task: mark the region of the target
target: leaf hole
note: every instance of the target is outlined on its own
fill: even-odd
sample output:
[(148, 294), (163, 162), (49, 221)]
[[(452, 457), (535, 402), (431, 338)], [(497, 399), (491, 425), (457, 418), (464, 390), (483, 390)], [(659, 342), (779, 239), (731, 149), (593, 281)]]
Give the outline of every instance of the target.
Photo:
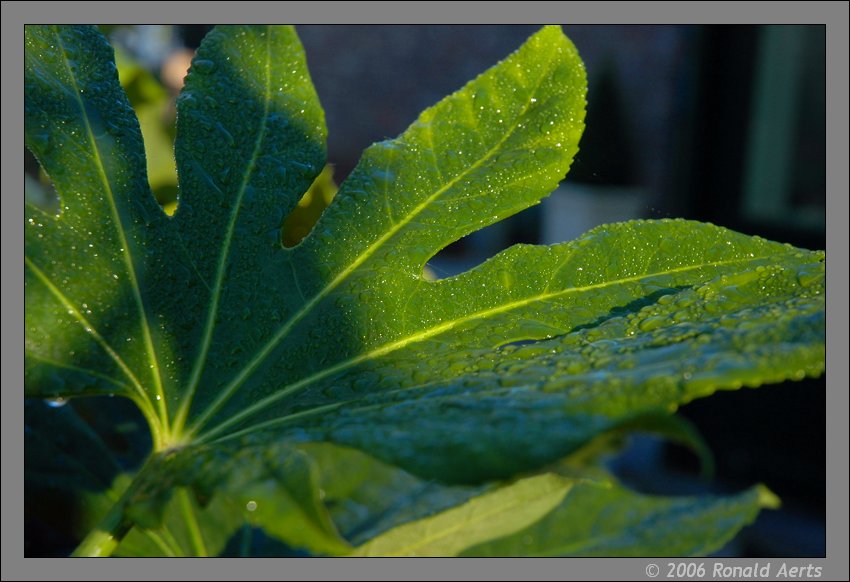
[(327, 208), (337, 191), (337, 186), (333, 179), (334, 168), (328, 163), (295, 207), (283, 222), (281, 239), (284, 247), (291, 248), (300, 243), (312, 230), (323, 212)]
[(540, 207), (535, 205), (507, 218), (489, 225), (447, 245), (429, 260), (423, 269), (423, 278), (430, 281), (436, 281), (452, 277), (474, 269), (495, 255), (515, 244), (538, 244), (540, 240)]

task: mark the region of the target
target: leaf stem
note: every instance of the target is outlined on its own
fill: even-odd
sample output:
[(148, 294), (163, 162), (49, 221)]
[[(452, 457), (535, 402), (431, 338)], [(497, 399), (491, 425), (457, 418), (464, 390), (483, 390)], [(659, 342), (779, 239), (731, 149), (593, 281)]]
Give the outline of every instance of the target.
[(133, 523), (126, 519), (124, 515), (127, 503), (136, 492), (141, 482), (140, 477), (152, 462), (155, 456), (150, 456), (139, 470), (132, 482), (129, 484), (115, 503), (92, 531), (88, 533), (82, 541), (72, 553), (70, 557), (107, 557), (111, 555), (126, 535), (133, 528)]
[(127, 501), (130, 497), (131, 492), (134, 488), (132, 483), (114, 504), (106, 515), (98, 524), (83, 540), (72, 553), (70, 557), (107, 557), (111, 555), (124, 537), (132, 529), (132, 524), (124, 519), (124, 509)]

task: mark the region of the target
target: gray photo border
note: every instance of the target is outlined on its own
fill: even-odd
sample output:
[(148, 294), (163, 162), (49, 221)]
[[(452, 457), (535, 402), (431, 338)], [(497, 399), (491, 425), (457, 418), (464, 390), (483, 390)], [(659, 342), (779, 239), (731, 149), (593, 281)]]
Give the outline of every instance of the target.
[[(823, 567), (822, 579), (848, 579), (848, 337), (848, 140), (848, 3), (844, 2), (486, 2), (127, 2), (2, 2), (2, 191), (2, 421), (2, 579), (132, 580), (139, 579), (247, 579), (350, 579), (393, 580), (445, 579), (646, 580), (654, 562), (662, 567), (661, 578), (665, 578), (667, 560), (635, 559), (421, 559), (197, 560), (100, 560), (30, 559), (23, 558), (23, 389), (23, 270), (20, 262), (23, 251), (23, 184), (21, 139), (23, 132), (23, 24), (30, 22), (84, 23), (229, 23), (266, 22), (372, 24), (389, 23), (578, 23), (806, 23), (827, 25), (827, 228), (828, 284), (827, 329), (827, 558), (785, 561), (791, 566), (812, 563)], [(724, 560), (729, 565), (752, 565), (752, 560)], [(674, 561), (713, 563), (711, 559)]]

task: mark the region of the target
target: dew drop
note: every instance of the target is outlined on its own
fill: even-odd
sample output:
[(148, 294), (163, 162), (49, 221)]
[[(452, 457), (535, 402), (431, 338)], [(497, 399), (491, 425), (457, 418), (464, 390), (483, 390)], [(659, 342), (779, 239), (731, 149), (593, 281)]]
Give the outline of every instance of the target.
[(193, 62), (192, 66), (193, 70), (195, 70), (203, 74), (208, 74), (214, 71), (216, 67), (216, 65), (214, 61), (206, 59), (198, 59)]
[(223, 136), (230, 147), (236, 147), (236, 141), (232, 134), (218, 121), (215, 126)]
[(257, 502), (253, 500), (251, 500), (246, 503), (246, 510), (250, 512), (254, 512), (257, 508)]
[(666, 323), (666, 319), (661, 316), (653, 316), (645, 319), (638, 324), (639, 330), (646, 332), (662, 327)]
[(60, 397), (59, 398), (49, 399), (46, 400), (48, 406), (55, 408), (59, 408), (65, 406), (67, 403), (67, 399)]

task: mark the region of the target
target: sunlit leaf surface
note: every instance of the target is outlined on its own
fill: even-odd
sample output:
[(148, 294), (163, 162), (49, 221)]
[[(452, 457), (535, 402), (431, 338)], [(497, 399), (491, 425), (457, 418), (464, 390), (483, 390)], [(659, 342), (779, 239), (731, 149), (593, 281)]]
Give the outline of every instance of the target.
[[(539, 202), (567, 173), (583, 129), (586, 72), (576, 50), (558, 27), (544, 27), (512, 55), (421, 115), (400, 137), (370, 146), (309, 233), (286, 235), (285, 221), (326, 164), (324, 115), (309, 78), (302, 47), (290, 26), (218, 26), (201, 44), (179, 99), (175, 153), (181, 194), (175, 215), (165, 215), (150, 193), (139, 126), (117, 79), (110, 46), (93, 27), (30, 26), (26, 33), (26, 142), (55, 184), (61, 202), (58, 216), (28, 206), (26, 236), (26, 395), (53, 398), (109, 393), (133, 399), (147, 419), (155, 442), (151, 458), (118, 501), (112, 517), (145, 528), (159, 528), (169, 503), (200, 510), (193, 495), (255, 505), (253, 522), (291, 544), (339, 554), (348, 550), (318, 492), (318, 471), (299, 443), (323, 441), (353, 446), (425, 479), (473, 485), (531, 471), (574, 452), (597, 436), (713, 392), (818, 375), (824, 368), (824, 255), (702, 224), (678, 220), (640, 221), (599, 227), (572, 242), (546, 247), (517, 245), (472, 271), (436, 282), (422, 277), (424, 263), (451, 242)], [(560, 481), (529, 476), (554, 486), (550, 496), (505, 520), (526, 526), (560, 503)], [(488, 503), (507, 513), (500, 488), (432, 519), (468, 519), (468, 508)], [(487, 545), (487, 531), (498, 538), (513, 534), (485, 520), (469, 532), (469, 540), (512, 553), (516, 545)], [(609, 503), (631, 505), (633, 497), (616, 489)], [(436, 553), (461, 551), (455, 540), (431, 548)], [(590, 544), (573, 553), (604, 552), (614, 547)], [(188, 542), (200, 554), (197, 535), (187, 529)], [(566, 519), (583, 510), (570, 504)]]

